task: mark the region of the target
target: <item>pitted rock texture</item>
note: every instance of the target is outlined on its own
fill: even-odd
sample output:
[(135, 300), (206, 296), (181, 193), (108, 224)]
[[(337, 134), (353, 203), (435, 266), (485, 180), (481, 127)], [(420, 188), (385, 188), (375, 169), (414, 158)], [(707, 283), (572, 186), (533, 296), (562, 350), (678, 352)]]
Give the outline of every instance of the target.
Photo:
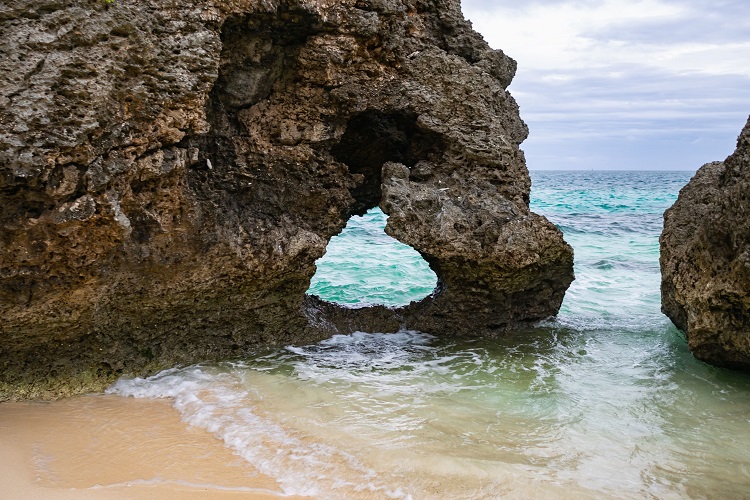
[[(530, 181), (519, 145), (528, 134), (507, 87), (514, 75), (515, 61), (488, 46), (463, 18), (457, 0), (244, 0), (199, 2), (116, 0), (9, 0), (0, 5), (0, 308), (0, 399), (54, 396), (99, 388), (122, 373), (145, 373), (176, 364), (240, 356), (260, 346), (304, 342), (355, 330), (393, 331), (406, 327), (447, 335), (490, 335), (555, 314), (572, 277), (572, 251), (554, 226), (528, 209)], [(348, 218), (379, 204), (390, 216), (387, 232), (418, 250), (437, 273), (440, 283), (431, 297), (401, 309), (345, 309), (304, 294), (329, 239), (343, 228)]]
[(690, 349), (697, 358), (716, 365), (746, 370), (750, 370), (750, 118), (739, 136), (736, 151), (723, 162), (715, 162), (704, 165), (681, 191), (676, 203), (664, 213), (664, 228), (661, 238), (662, 310), (686, 335)]

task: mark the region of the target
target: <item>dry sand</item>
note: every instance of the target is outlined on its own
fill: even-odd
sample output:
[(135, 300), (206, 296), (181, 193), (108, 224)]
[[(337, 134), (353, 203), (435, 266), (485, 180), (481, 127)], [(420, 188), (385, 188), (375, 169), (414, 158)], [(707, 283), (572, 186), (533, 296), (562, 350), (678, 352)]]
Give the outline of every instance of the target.
[(119, 499), (278, 498), (285, 495), (275, 480), (259, 473), (206, 431), (187, 426), (166, 400), (147, 400), (98, 395), (77, 397), (50, 403), (0, 403), (0, 498), (6, 499)]

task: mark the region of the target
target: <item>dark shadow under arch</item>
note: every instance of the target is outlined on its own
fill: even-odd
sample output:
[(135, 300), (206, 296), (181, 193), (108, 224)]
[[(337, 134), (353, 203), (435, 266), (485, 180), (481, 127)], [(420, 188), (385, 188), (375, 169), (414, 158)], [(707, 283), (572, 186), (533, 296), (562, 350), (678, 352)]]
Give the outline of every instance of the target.
[(436, 160), (445, 148), (440, 135), (430, 131), (421, 130), (417, 124), (417, 114), (407, 111), (398, 111), (386, 112), (370, 110), (356, 115), (350, 120), (340, 142), (331, 150), (336, 160), (347, 165), (350, 173), (362, 176), (362, 182), (351, 191), (355, 202), (350, 215), (362, 215), (372, 208), (379, 205), (382, 197), (381, 185), (382, 165), (390, 161), (404, 164), (411, 169), (421, 160)]

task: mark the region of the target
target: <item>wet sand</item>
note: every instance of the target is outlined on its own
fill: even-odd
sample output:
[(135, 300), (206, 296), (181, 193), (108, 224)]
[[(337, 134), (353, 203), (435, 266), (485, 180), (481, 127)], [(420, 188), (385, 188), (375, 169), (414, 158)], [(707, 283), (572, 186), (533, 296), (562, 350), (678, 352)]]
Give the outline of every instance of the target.
[(246, 498), (265, 499), (286, 497), (274, 479), (260, 474), (206, 431), (185, 425), (167, 400), (146, 400), (98, 395), (77, 397), (50, 403), (0, 403), (0, 490), (4, 499), (150, 499)]

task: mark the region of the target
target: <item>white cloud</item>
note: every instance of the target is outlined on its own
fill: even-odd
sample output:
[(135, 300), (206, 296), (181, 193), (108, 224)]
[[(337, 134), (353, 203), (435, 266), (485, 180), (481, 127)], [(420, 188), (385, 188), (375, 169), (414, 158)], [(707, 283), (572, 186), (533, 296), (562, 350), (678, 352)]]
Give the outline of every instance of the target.
[(518, 73), (510, 89), (519, 103), (522, 117), (529, 125), (531, 134), (524, 147), (530, 168), (554, 168), (556, 161), (580, 168), (603, 168), (607, 160), (606, 152), (618, 152), (608, 160), (620, 168), (639, 167), (659, 157), (657, 168), (690, 168), (689, 157), (695, 157), (694, 168), (706, 161), (722, 159), (732, 151), (736, 136), (750, 112), (750, 3), (746, 0), (525, 0), (463, 0), (464, 12), (487, 41), (518, 61)]
[[(523, 68), (571, 71), (579, 69), (608, 68), (623, 64), (637, 64), (680, 73), (738, 74), (750, 76), (750, 40), (742, 40), (735, 43), (719, 43), (708, 41), (670, 40), (670, 28), (700, 20), (707, 29), (703, 34), (711, 39), (711, 24), (721, 24), (721, 19), (709, 20), (702, 11), (690, 7), (690, 3), (661, 0), (602, 0), (597, 2), (565, 1), (550, 3), (531, 3), (516, 8), (516, 2), (501, 2), (490, 9), (468, 1), (463, 2), (466, 15), (491, 46), (499, 48), (516, 59)], [(644, 31), (652, 34), (644, 40)]]

